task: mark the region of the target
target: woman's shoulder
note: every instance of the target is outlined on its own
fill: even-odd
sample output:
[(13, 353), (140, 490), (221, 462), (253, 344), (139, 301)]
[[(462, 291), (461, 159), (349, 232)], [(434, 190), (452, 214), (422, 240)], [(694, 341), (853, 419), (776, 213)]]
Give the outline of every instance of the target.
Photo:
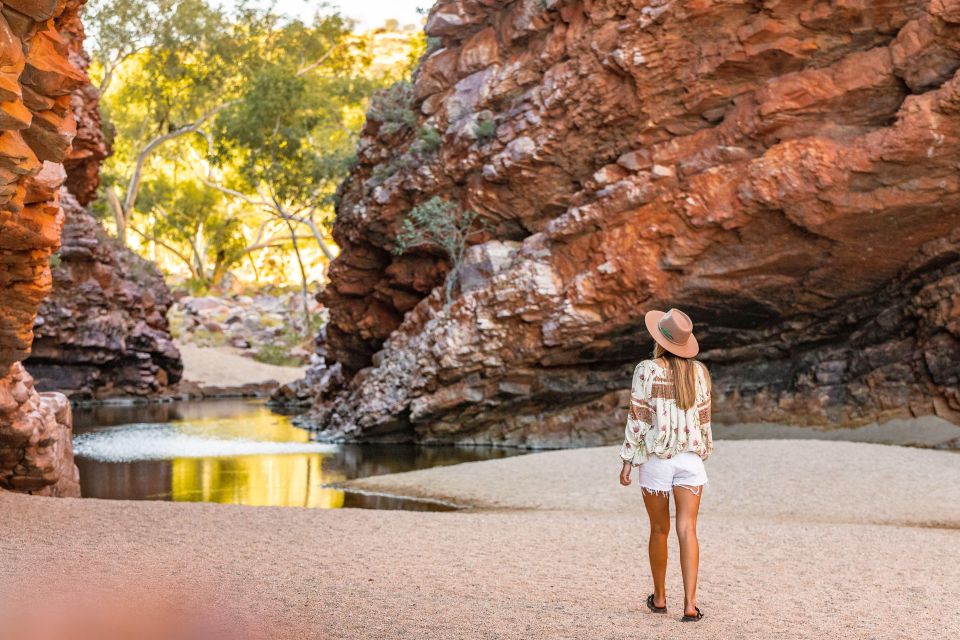
[(656, 365), (650, 360), (643, 360), (635, 365), (633, 376), (634, 382), (636, 384), (640, 382), (654, 377), (656, 370)]
[(641, 361), (636, 365), (635, 370), (648, 370), (659, 369), (660, 367), (654, 360), (650, 359), (646, 359)]

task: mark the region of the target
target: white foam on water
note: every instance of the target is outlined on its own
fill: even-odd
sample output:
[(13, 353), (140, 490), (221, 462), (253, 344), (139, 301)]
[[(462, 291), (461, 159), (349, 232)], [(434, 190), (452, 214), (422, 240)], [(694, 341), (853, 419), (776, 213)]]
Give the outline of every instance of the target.
[(100, 431), (86, 433), (75, 436), (73, 442), (75, 455), (103, 462), (125, 462), (182, 458), (228, 457), (233, 456), (320, 453), (331, 453), (337, 450), (337, 445), (311, 442), (306, 443), (261, 441), (246, 439), (218, 439), (185, 434), (166, 423), (145, 423), (127, 425)]

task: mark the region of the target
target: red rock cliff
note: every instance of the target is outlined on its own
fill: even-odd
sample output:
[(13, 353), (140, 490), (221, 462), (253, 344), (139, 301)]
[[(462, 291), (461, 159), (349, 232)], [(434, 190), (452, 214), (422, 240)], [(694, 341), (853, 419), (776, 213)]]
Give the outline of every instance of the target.
[(62, 394), (38, 394), (20, 362), (29, 352), (35, 313), (51, 287), (50, 256), (59, 246), (63, 215), (59, 191), (66, 178), (63, 163), (77, 130), (73, 107), (73, 94), (88, 82), (83, 71), (71, 63), (68, 44), (61, 33), (62, 25), (76, 20), (80, 3), (60, 0), (5, 0), (0, 7), (0, 487), (50, 495), (79, 495), (79, 490), (70, 441), (70, 408)]
[[(320, 390), (309, 420), (329, 437), (556, 445), (617, 440), (633, 364), (650, 353), (642, 317), (647, 309), (681, 306), (693, 316), (715, 378), (717, 419), (849, 425), (899, 415), (936, 413), (955, 420), (960, 410), (960, 181), (960, 0), (901, 0), (885, 2), (653, 0), (464, 0), (436, 4), (425, 27), (432, 43), (410, 89), (393, 91), (389, 107), (372, 110), (359, 149), (360, 163), (343, 187), (335, 234), (342, 248), (322, 297), (332, 314), (321, 352), (348, 382)], [(431, 252), (390, 253), (399, 221), (412, 206), (436, 194), (474, 209), (497, 227), (492, 241), (472, 248), (465, 283), (453, 306), (440, 310), (437, 291), (447, 264)], [(394, 115), (404, 108), (416, 113), (415, 127)]]

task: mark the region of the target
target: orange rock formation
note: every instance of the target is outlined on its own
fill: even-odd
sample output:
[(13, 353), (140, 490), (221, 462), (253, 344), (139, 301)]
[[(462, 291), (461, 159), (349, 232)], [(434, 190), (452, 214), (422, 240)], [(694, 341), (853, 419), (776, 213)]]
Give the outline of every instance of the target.
[(66, 178), (63, 164), (77, 130), (72, 103), (72, 94), (88, 82), (86, 75), (71, 62), (68, 44), (61, 34), (62, 24), (76, 20), (81, 2), (58, 0), (5, 0), (0, 9), (0, 487), (50, 495), (79, 495), (79, 487), (71, 450), (69, 405), (61, 394), (38, 394), (19, 362), (29, 354), (35, 313), (51, 287), (50, 256), (59, 245), (63, 214), (60, 204), (60, 188)]
[[(850, 424), (896, 415), (937, 413), (955, 420), (960, 410), (960, 75), (960, 0), (906, 0), (869, 2), (658, 0), (439, 1), (426, 22), (431, 44), (411, 87), (398, 87), (370, 114), (359, 149), (360, 163), (342, 189), (335, 235), (342, 248), (322, 297), (332, 314), (321, 351), (335, 374), (314, 377), (343, 382), (318, 389), (316, 406), (307, 420), (330, 438), (512, 443), (532, 446), (594, 443), (616, 440), (633, 363), (649, 355), (650, 343), (641, 321), (646, 309), (680, 306), (693, 316), (715, 379), (718, 419)], [(490, 242), (473, 247), (460, 297), (442, 310), (435, 289), (448, 269), (444, 257), (425, 249), (394, 257), (391, 244), (406, 211), (435, 194), (473, 208), (497, 227)]]

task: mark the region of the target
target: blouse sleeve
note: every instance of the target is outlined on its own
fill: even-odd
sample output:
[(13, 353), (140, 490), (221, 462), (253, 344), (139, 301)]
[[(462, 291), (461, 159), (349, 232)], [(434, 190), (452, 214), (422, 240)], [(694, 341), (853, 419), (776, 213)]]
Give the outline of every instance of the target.
[(712, 391), (708, 372), (705, 366), (698, 363), (697, 408), (698, 421), (702, 440), (705, 445), (705, 450), (701, 457), (704, 461), (709, 457), (712, 452), (714, 447), (713, 442), (711, 422), (712, 418)]
[(620, 450), (620, 456), (622, 460), (636, 466), (644, 463), (648, 457), (645, 441), (645, 436), (651, 425), (653, 409), (649, 401), (650, 378), (651, 374), (647, 369), (643, 361), (635, 367), (631, 389), (630, 406), (626, 423), (624, 441)]

